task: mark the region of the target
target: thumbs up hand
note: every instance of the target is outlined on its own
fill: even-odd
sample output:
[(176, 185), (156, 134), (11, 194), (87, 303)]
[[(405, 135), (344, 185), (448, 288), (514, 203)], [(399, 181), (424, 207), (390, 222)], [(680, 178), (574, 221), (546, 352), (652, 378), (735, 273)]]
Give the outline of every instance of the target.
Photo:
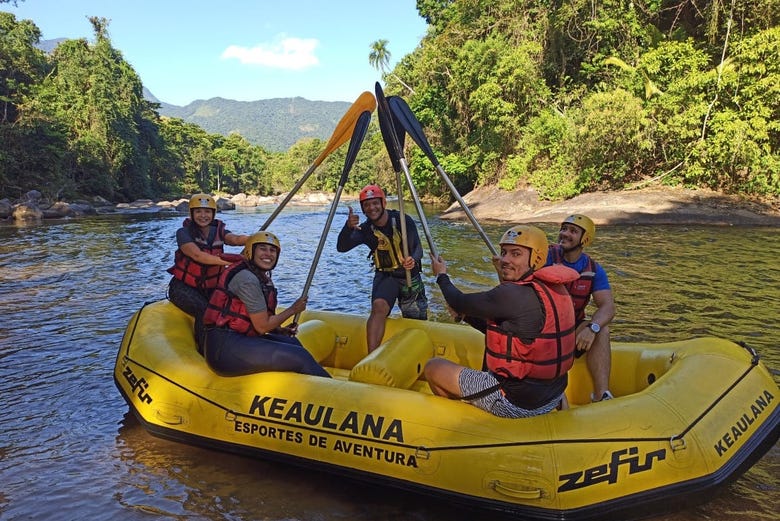
[(348, 205), (348, 214), (347, 225), (350, 229), (355, 230), (355, 229), (360, 230), (359, 221), (359, 216), (354, 213), (352, 207)]

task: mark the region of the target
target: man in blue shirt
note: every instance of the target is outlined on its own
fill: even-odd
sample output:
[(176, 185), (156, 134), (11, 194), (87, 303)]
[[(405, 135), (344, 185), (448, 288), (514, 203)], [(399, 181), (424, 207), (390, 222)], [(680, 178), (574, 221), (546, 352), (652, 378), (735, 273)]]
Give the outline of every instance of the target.
[[(604, 269), (582, 250), (595, 239), (595, 226), (592, 220), (585, 215), (574, 214), (567, 217), (561, 224), (557, 244), (550, 245), (546, 265), (561, 264), (574, 269), (581, 274), (579, 279), (566, 285), (573, 300), (577, 324), (576, 335), (576, 357), (586, 353), (587, 366), (593, 380), (594, 392), (591, 397), (592, 401), (598, 401), (614, 398), (608, 387), (611, 368), (611, 351), (608, 325), (615, 316), (615, 303), (607, 275)], [(597, 308), (591, 317), (586, 317), (586, 308), (591, 299)]]

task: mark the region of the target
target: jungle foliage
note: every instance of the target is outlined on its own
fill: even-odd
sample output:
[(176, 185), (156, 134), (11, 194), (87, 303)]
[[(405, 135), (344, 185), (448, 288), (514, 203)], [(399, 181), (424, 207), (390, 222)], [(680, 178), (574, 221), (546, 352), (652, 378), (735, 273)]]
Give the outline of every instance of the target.
[[(394, 73), (415, 89), (408, 102), (423, 124), (435, 149), (452, 160), (452, 171), (462, 172), (461, 187), (494, 183), (507, 190), (533, 186), (544, 198), (555, 199), (601, 189), (624, 189), (659, 183), (757, 195), (780, 196), (780, 0), (570, 0), (565, 2), (533, 0), (417, 0), (417, 9), (430, 26), (420, 46), (397, 66)], [(445, 188), (434, 180), (425, 193), (441, 193)], [(404, 89), (388, 77), (389, 89), (400, 94)]]
[[(403, 95), (421, 122), (439, 160), (462, 194), (478, 185), (497, 184), (506, 190), (533, 187), (546, 199), (565, 198), (587, 191), (630, 188), (658, 182), (754, 195), (780, 196), (780, 0), (570, 0), (562, 3), (537, 0), (417, 0), (418, 13), (428, 22), (428, 31), (415, 51), (387, 71), (387, 40), (378, 40), (367, 57), (381, 70), (387, 94)], [(288, 191), (325, 146), (319, 139), (301, 139), (285, 153), (268, 152), (237, 134), (217, 135), (177, 118), (160, 117), (159, 106), (144, 99), (141, 80), (110, 41), (107, 20), (93, 17), (94, 40), (66, 40), (48, 55), (37, 49), (41, 31), (31, 22), (0, 11), (0, 197), (16, 197), (35, 187), (53, 198), (98, 195), (114, 201), (182, 196), (196, 191), (265, 194)], [(394, 187), (394, 175), (374, 120), (345, 189), (354, 192), (370, 181)], [(418, 193), (426, 197), (448, 198), (447, 189), (420, 150), (407, 138), (407, 154)], [(343, 147), (329, 156), (305, 185), (310, 190), (334, 190), (347, 148)]]

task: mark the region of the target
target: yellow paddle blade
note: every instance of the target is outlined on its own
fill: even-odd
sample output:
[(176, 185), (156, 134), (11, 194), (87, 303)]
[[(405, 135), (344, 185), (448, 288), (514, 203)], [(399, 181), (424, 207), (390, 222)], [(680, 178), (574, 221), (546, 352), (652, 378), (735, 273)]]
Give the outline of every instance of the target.
[(261, 227), (260, 230), (266, 230), (277, 216), (314, 171), (327, 156), (350, 138), (354, 133), (356, 124), (364, 112), (373, 112), (376, 107), (376, 100), (371, 92), (364, 91), (350, 107), (338, 123), (334, 131), (325, 148), (310, 166), (302, 177), (279, 204)]
[(335, 129), (325, 148), (318, 157), (314, 160), (313, 165), (317, 166), (332, 152), (348, 140), (349, 140), (354, 130), (355, 125), (358, 119), (364, 111), (373, 112), (376, 107), (376, 100), (373, 94), (368, 91), (364, 91), (356, 100), (340, 120)]

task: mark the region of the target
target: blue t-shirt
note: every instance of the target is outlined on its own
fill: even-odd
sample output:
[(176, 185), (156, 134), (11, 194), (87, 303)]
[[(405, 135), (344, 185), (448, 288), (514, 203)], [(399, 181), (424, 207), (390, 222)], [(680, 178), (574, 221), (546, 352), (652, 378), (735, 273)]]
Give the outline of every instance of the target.
[[(607, 274), (600, 264), (594, 261), (595, 269), (595, 274), (591, 290), (591, 293), (598, 291), (611, 289)], [(573, 269), (580, 273), (587, 269), (588, 265), (588, 257), (586, 254), (582, 253), (576, 261), (572, 263), (568, 262), (561, 256), (563, 265)], [(553, 248), (560, 247), (556, 245), (551, 245), (548, 251), (546, 266), (550, 266), (554, 263)]]

